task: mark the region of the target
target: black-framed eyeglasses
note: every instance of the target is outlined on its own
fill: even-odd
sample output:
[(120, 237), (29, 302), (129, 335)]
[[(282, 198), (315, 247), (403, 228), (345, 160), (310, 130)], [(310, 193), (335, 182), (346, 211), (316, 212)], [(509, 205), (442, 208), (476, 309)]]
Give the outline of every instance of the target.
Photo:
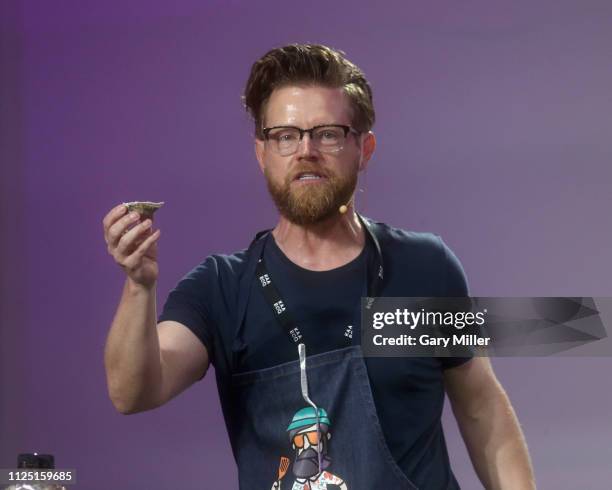
[(282, 156), (287, 156), (296, 152), (305, 134), (308, 133), (313, 146), (319, 151), (327, 153), (334, 153), (342, 150), (349, 132), (358, 136), (360, 133), (352, 127), (345, 125), (320, 125), (309, 129), (303, 129), (293, 126), (276, 126), (263, 129), (263, 135), (267, 145), (274, 151)]

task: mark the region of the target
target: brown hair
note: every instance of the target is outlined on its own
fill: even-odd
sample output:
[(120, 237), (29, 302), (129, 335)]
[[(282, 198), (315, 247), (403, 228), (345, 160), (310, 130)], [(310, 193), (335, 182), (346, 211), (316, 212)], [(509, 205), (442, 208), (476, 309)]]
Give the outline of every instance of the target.
[(242, 99), (246, 109), (254, 120), (255, 126), (255, 136), (259, 139), (263, 139), (263, 117), (267, 101), (275, 89), (292, 84), (310, 84), (343, 89), (351, 102), (352, 110), (352, 125), (358, 132), (368, 132), (374, 124), (375, 118), (371, 87), (364, 74), (357, 66), (345, 58), (345, 53), (322, 45), (312, 44), (292, 44), (271, 50), (253, 64)]

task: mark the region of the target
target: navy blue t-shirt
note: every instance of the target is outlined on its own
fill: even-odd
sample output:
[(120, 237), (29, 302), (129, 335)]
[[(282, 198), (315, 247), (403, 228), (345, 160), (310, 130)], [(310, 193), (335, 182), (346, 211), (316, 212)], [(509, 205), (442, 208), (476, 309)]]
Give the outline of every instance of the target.
[[(248, 278), (250, 289), (245, 320), (237, 330), (238, 289), (247, 263), (247, 251), (233, 254), (210, 256), (182, 279), (168, 297), (159, 321), (171, 320), (179, 322), (190, 328), (206, 347), (214, 367), (222, 405), (229, 403), (226, 388), (232, 374), (256, 370), (296, 360), (298, 349), (278, 323), (263, 295), (257, 277)], [(444, 400), (443, 370), (470, 360), (466, 358), (366, 358), (365, 362), (381, 426), (392, 455), (411, 481), (421, 489), (454, 489), (458, 487), (451, 472), (440, 419)], [(360, 298), (365, 295), (364, 286), (368, 261), (373, 259), (374, 247), (369, 240), (359, 256), (344, 266), (328, 271), (312, 271), (299, 267), (286, 257), (269, 233), (264, 252), (265, 263), (286, 305), (305, 338), (308, 356), (348, 346), (345, 331), (360, 321)], [(467, 296), (468, 290), (465, 274), (457, 258), (437, 235), (409, 232), (378, 223), (377, 232), (385, 266), (385, 275), (380, 296)]]

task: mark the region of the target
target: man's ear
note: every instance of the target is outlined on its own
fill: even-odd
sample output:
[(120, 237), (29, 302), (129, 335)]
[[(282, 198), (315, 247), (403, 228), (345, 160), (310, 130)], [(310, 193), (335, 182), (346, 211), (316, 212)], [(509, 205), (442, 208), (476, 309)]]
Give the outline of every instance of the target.
[(327, 435), (327, 439), (330, 440), (331, 438), (331, 433), (328, 432)]
[(359, 170), (366, 170), (368, 163), (374, 152), (376, 147), (376, 137), (372, 131), (369, 131), (363, 135), (362, 148), (362, 155)]
[(257, 160), (258, 160), (259, 166), (263, 174), (265, 167), (263, 160), (264, 146), (264, 141), (257, 138), (256, 137), (254, 144), (254, 148)]

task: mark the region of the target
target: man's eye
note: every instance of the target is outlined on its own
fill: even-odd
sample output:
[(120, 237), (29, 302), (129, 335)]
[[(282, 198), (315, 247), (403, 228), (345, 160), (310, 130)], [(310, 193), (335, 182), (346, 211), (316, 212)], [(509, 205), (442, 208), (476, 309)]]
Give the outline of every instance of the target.
[(277, 138), (279, 141), (284, 142), (293, 141), (296, 137), (296, 135), (292, 133), (282, 133), (278, 135)]
[(326, 140), (335, 140), (339, 137), (338, 133), (332, 130), (326, 130), (321, 133), (320, 134), (320, 138)]

